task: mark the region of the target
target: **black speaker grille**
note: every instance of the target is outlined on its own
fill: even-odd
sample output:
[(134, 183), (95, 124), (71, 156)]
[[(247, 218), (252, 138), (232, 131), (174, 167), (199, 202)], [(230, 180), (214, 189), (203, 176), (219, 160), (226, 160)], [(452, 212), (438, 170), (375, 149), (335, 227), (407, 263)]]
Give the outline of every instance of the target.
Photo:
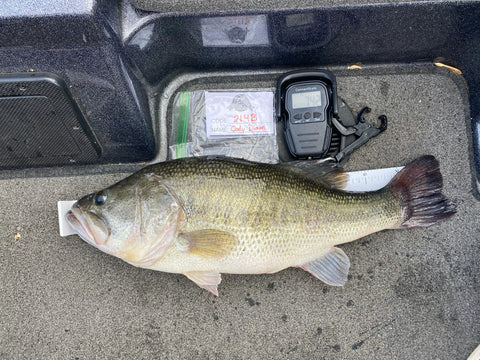
[(100, 148), (90, 128), (70, 94), (64, 82), (54, 75), (45, 74), (25, 75), (4, 75), (0, 77), (0, 168), (12, 168), (48, 165), (57, 165), (95, 162), (100, 154)]
[(341, 135), (335, 127), (332, 127), (332, 137), (329, 149), (327, 153), (327, 156), (332, 156), (332, 157), (339, 153), (341, 148)]

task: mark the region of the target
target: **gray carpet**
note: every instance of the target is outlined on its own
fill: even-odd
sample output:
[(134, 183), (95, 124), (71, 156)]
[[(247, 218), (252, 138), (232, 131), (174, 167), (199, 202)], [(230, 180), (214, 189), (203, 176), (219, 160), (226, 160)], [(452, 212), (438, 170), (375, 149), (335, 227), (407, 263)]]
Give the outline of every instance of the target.
[(289, 269), (273, 275), (224, 275), (218, 299), (182, 276), (139, 269), (98, 251), (75, 236), (61, 238), (58, 234), (56, 201), (76, 198), (106, 186), (127, 174), (121, 173), (58, 177), (19, 178), (0, 181), (0, 358), (91, 359), (95, 357), (118, 359), (180, 358), (187, 359), (219, 358), (230, 359), (466, 359), (480, 341), (479, 224), (480, 202), (473, 197), (465, 92), (461, 80), (445, 70), (432, 69), (416, 73), (379, 72), (366, 70), (340, 73), (338, 80), (340, 96), (357, 112), (365, 103), (372, 107), (374, 115), (386, 112), (390, 120), (388, 130), (354, 153), (348, 165), (348, 170), (402, 165), (420, 155), (433, 154), (439, 159), (445, 183), (445, 194), (457, 203), (459, 213), (451, 220), (431, 228), (385, 231), (340, 247), (349, 255), (352, 264), (348, 284), (340, 288), (327, 286), (300, 269)]

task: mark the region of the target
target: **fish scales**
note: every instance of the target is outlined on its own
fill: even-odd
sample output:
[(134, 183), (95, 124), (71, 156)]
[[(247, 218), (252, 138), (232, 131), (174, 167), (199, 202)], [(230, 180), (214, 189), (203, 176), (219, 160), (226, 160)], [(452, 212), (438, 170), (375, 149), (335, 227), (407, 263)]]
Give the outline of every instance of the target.
[(377, 191), (365, 193), (351, 193), (329, 188), (333, 185), (339, 187), (344, 177), (330, 173), (320, 175), (318, 162), (301, 161), (282, 165), (263, 164), (228, 158), (198, 158), (182, 159), (151, 165), (110, 187), (80, 199), (67, 214), (67, 220), (85, 241), (103, 251), (120, 258), (136, 266), (167, 272), (182, 273), (201, 287), (217, 295), (222, 273), (251, 274), (276, 272), (291, 266), (300, 267), (330, 285), (345, 285), (350, 262), (347, 256), (337, 245), (351, 241), (381, 230), (425, 226), (450, 218), (455, 212), (455, 206), (441, 194), (442, 180), (437, 160), (432, 156), (423, 156), (413, 161), (397, 174), (388, 186)]
[(217, 229), (234, 234), (237, 238), (237, 243), (226, 257), (219, 259), (201, 258), (180, 251), (174, 246), (167, 252), (163, 260), (153, 267), (158, 270), (177, 272), (214, 269), (226, 273), (274, 272), (290, 266), (297, 266), (316, 258), (334, 245), (354, 240), (362, 236), (387, 228), (400, 226), (403, 217), (400, 201), (389, 191), (384, 190), (365, 194), (354, 194), (326, 189), (312, 179), (278, 167), (268, 165), (205, 159), (198, 165), (199, 160), (161, 164), (152, 169), (153, 173), (167, 181), (171, 190), (180, 198), (185, 210), (187, 219), (180, 227), (180, 231), (186, 232), (202, 229)]

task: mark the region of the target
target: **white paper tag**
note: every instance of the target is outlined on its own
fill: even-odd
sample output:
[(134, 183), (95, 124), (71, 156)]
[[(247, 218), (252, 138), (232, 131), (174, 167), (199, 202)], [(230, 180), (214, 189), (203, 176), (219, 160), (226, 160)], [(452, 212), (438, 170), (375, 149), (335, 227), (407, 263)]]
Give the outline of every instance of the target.
[(273, 92), (262, 92), (205, 92), (206, 119), (207, 138), (229, 138), (242, 136), (275, 135)]
[(252, 16), (215, 17), (201, 18), (201, 27), (203, 46), (207, 47), (218, 46), (262, 46), (269, 45), (267, 20), (265, 15), (256, 15)]

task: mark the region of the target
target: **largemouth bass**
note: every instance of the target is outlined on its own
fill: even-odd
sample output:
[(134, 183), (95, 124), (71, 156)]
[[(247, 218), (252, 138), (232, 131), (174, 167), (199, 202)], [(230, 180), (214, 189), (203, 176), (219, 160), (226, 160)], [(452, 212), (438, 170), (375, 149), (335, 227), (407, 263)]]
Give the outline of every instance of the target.
[(363, 193), (350, 193), (339, 190), (345, 183), (345, 174), (333, 172), (318, 176), (308, 169), (307, 162), (277, 165), (255, 163), (236, 159), (218, 158), (186, 158), (151, 165), (104, 190), (86, 196), (75, 203), (67, 215), (67, 220), (84, 241), (109, 254), (114, 255), (135, 266), (167, 272), (183, 274), (200, 286), (218, 296), (217, 286), (221, 280), (221, 273), (244, 274), (273, 273), (289, 267), (300, 267), (326, 283), (339, 286), (346, 283), (350, 262), (346, 254), (335, 245), (349, 242), (381, 230), (428, 226), (451, 217), (455, 212), (455, 206), (441, 194), (442, 178), (437, 160), (432, 156), (424, 156), (415, 160), (398, 173), (386, 187), (378, 191)]

